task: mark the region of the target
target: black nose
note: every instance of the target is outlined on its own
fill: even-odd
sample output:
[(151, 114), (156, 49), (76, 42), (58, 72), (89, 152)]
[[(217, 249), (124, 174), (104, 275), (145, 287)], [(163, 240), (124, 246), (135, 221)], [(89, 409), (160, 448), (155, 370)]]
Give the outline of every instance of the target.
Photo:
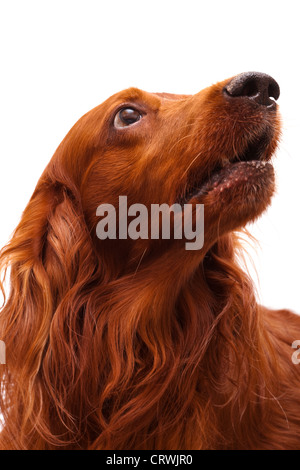
[(278, 83), (270, 76), (266, 74), (257, 72), (249, 72), (236, 75), (224, 88), (225, 92), (232, 98), (239, 97), (246, 97), (254, 101), (258, 104), (269, 107), (275, 107), (275, 102), (270, 98), (278, 99), (280, 94), (280, 89)]

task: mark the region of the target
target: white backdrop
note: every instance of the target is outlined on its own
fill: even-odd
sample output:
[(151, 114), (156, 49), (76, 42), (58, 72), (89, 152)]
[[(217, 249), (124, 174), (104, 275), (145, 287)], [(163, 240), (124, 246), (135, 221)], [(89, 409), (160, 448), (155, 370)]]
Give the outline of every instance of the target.
[(298, 2), (294, 0), (253, 0), (249, 2), (230, 0), (223, 1), (171, 0), (134, 1), (52, 0), (2, 0), (0, 4), (1, 84), (0, 114), (1, 124), (0, 153), (1, 162), (0, 201), (0, 246), (4, 245), (16, 225), (40, 175), (60, 142), (79, 117), (115, 92), (130, 86), (135, 86), (148, 91), (163, 91), (177, 93), (194, 93), (213, 83), (245, 71), (260, 71), (270, 74), (280, 83), (281, 91), (280, 104), (284, 125), (282, 142), (275, 161), (278, 189), (272, 206), (255, 225), (249, 227), (260, 243), (251, 253), (258, 275), (257, 285), (261, 302), (270, 307), (279, 308), (288, 307), (300, 313), (300, 275), (299, 211), (300, 155), (298, 144), (300, 131), (299, 104), (299, 50), (300, 44)]

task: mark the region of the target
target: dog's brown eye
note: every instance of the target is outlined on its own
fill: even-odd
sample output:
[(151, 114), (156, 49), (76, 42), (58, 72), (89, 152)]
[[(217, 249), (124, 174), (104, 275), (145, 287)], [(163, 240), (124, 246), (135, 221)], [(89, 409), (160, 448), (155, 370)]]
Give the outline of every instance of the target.
[(130, 125), (140, 120), (142, 116), (141, 116), (140, 112), (133, 108), (122, 108), (116, 115), (114, 121), (114, 126), (117, 128), (125, 127)]

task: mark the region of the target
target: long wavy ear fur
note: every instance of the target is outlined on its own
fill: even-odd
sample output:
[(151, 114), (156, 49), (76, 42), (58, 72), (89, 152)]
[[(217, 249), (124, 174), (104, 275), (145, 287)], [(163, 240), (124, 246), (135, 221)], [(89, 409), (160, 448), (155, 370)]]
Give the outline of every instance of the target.
[[(1, 384), (1, 410), (5, 424), (4, 430), (0, 436), (0, 448), (36, 448), (44, 440), (58, 444), (62, 434), (64, 443), (68, 440), (68, 433), (74, 434), (74, 424), (71, 410), (66, 412), (64, 403), (70, 386), (76, 379), (78, 372), (78, 361), (82, 331), (81, 316), (87, 297), (83, 295), (83, 290), (88, 288), (97, 275), (97, 261), (76, 190), (69, 182), (60, 182), (56, 179), (44, 178), (38, 185), (9, 244), (0, 253), (0, 268), (2, 273), (10, 268), (10, 291), (9, 296), (0, 314), (0, 338), (5, 342), (7, 353), (7, 365), (2, 367), (3, 374)], [(49, 429), (50, 417), (53, 412), (53, 403), (60, 416), (56, 428)]]

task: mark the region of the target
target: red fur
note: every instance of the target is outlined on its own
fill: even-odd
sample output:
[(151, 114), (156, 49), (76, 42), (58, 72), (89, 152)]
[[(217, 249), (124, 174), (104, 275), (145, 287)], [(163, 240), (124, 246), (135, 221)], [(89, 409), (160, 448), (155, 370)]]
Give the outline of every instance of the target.
[[(299, 338), (300, 318), (286, 311), (271, 311), (257, 305), (252, 281), (242, 270), (238, 261), (238, 231), (261, 214), (270, 202), (274, 189), (273, 173), (222, 190), (210, 191), (197, 200), (205, 205), (205, 244), (200, 251), (186, 251), (183, 240), (99, 240), (96, 235), (96, 208), (101, 202), (117, 205), (119, 195), (128, 195), (128, 204), (174, 203), (191, 186), (206, 180), (217, 164), (241, 154), (250, 142), (265, 131), (272, 135), (263, 157), (269, 161), (278, 143), (280, 124), (277, 112), (267, 112), (244, 101), (225, 99), (222, 93), (225, 80), (193, 96), (146, 93), (133, 88), (116, 94), (81, 118), (64, 139), (41, 177), (10, 242), (1, 252), (0, 262), (3, 270), (10, 267), (10, 292), (0, 314), (0, 337), (6, 344), (8, 365), (1, 365), (1, 410), (5, 422), (0, 437), (0, 449), (294, 449), (300, 446), (300, 367), (292, 363), (292, 342)], [(145, 114), (139, 123), (120, 130), (113, 128), (113, 115), (122, 103), (138, 106)]]

